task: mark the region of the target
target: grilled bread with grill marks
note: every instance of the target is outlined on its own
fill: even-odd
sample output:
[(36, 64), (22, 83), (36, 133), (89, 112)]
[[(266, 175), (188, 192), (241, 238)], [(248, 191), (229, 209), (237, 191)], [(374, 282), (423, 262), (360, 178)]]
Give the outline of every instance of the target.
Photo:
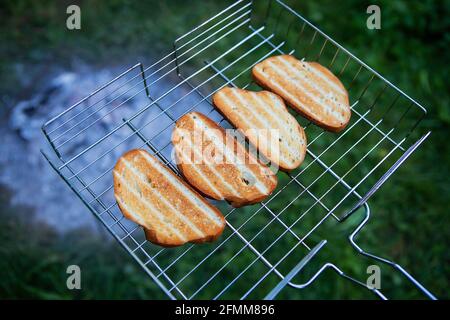
[(344, 129), (350, 120), (351, 115), (348, 94), (344, 86), (334, 74), (326, 68), (315, 62), (309, 62), (301, 61), (290, 55), (281, 55), (268, 58), (254, 66), (252, 70), (252, 75), (256, 82), (265, 88), (279, 95), (293, 108), (306, 118), (325, 129), (334, 132), (338, 132)]
[[(253, 145), (273, 163), (275, 163), (281, 170), (288, 171), (295, 169), (303, 162), (306, 151), (306, 138), (304, 130), (298, 123), (296, 119), (290, 114), (281, 98), (277, 95), (268, 91), (254, 92), (242, 89), (226, 87), (220, 90), (213, 95), (213, 102), (216, 108), (238, 129), (244, 134)], [(269, 133), (275, 130), (278, 136), (276, 141), (271, 141)]]
[(217, 200), (228, 200), (232, 206), (236, 207), (259, 202), (272, 193), (277, 184), (277, 177), (269, 168), (260, 162), (240, 144), (234, 136), (226, 134), (225, 130), (201, 113), (192, 112), (183, 116), (177, 121), (172, 135), (172, 139), (177, 159), (177, 164), (180, 170), (189, 183), (203, 194)]
[(153, 243), (167, 247), (172, 247), (182, 245), (188, 242), (199, 243), (212, 241), (220, 236), (225, 226), (225, 220), (221, 213), (153, 156), (144, 150), (135, 149), (126, 153), (118, 160), (113, 171), (114, 183), (114, 194), (118, 205), (125, 217), (144, 227), (146, 238)]

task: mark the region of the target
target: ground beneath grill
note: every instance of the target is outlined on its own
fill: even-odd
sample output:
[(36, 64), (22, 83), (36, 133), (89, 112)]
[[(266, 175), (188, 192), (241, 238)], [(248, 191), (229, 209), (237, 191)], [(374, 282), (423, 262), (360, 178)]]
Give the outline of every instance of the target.
[[(81, 202), (53, 170), (39, 151), (44, 148), (49, 154), (53, 154), (41, 131), (42, 124), (51, 117), (58, 114), (129, 67), (124, 65), (110, 68), (100, 68), (77, 62), (77, 72), (64, 71), (62, 67), (52, 67), (51, 71), (40, 77), (38, 83), (32, 84), (27, 98), (13, 102), (9, 101), (9, 106), (3, 101), (8, 111), (0, 120), (0, 186), (10, 194), (9, 205), (29, 208), (30, 217), (46, 223), (61, 232), (69, 231), (77, 228), (84, 227), (96, 230), (95, 226), (98, 222)], [(126, 106), (131, 112), (148, 102), (133, 101), (133, 103)], [(87, 136), (83, 142), (87, 145), (93, 142)], [(157, 85), (163, 87), (168, 87), (164, 80)], [(23, 83), (24, 88), (31, 86), (27, 83)]]

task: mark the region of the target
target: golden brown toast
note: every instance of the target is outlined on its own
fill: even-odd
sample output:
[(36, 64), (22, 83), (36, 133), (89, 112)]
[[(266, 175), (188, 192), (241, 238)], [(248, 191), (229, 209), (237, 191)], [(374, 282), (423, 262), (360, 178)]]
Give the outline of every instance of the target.
[[(227, 120), (243, 133), (253, 145), (273, 163), (277, 165), (281, 170), (288, 171), (295, 169), (303, 162), (307, 147), (305, 132), (294, 117), (290, 114), (281, 98), (277, 95), (268, 91), (254, 92), (242, 89), (226, 87), (220, 90), (213, 95), (213, 102), (215, 106)], [(272, 140), (274, 134), (277, 136), (275, 141)]]
[(125, 217), (144, 227), (146, 238), (150, 241), (161, 246), (170, 247), (182, 245), (188, 242), (197, 243), (213, 241), (220, 236), (225, 226), (225, 220), (221, 213), (153, 156), (144, 150), (135, 149), (127, 152), (118, 160), (113, 171), (114, 183), (114, 194), (118, 205)]
[(351, 115), (348, 94), (345, 88), (338, 78), (330, 71), (326, 68), (315, 62), (309, 62), (301, 61), (290, 55), (281, 55), (268, 58), (254, 66), (252, 70), (252, 75), (256, 82), (265, 88), (279, 95), (293, 108), (306, 118), (323, 128), (330, 131), (338, 132), (344, 129), (350, 120)]
[(176, 123), (172, 137), (178, 167), (188, 182), (203, 194), (218, 200), (227, 200), (235, 207), (259, 202), (272, 193), (277, 184), (277, 177), (267, 166), (263, 164), (240, 144), (234, 136), (226, 134), (225, 130), (207, 117), (197, 112), (191, 112), (180, 118)]

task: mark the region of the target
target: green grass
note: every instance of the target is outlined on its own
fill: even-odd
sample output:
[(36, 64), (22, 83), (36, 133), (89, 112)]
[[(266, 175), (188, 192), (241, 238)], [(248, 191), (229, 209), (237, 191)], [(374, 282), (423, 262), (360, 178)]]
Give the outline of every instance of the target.
[[(431, 137), (371, 200), (372, 218), (359, 237), (360, 245), (369, 251), (392, 259), (402, 265), (439, 297), (447, 298), (450, 274), (448, 246), (450, 221), (448, 213), (450, 152), (448, 142), (450, 119), (447, 60), (450, 39), (449, 24), (450, 4), (446, 1), (375, 1), (382, 9), (382, 30), (376, 31), (368, 30), (365, 25), (367, 3), (359, 1), (322, 1), (297, 1), (293, 6), (339, 42), (428, 108), (428, 117), (422, 122), (421, 131), (433, 130)], [(65, 2), (13, 1), (0, 12), (0, 43), (9, 44), (0, 46), (0, 89), (12, 98), (22, 94), (18, 79), (14, 79), (13, 62), (28, 65), (37, 64), (44, 68), (54, 62), (69, 68), (74, 56), (94, 64), (103, 65), (133, 63), (141, 57), (155, 56), (170, 49), (172, 40), (225, 6), (225, 2), (185, 1), (96, 1), (80, 2), (82, 13), (82, 31), (68, 32), (65, 28)], [(120, 298), (164, 298), (163, 294), (151, 280), (116, 243), (79, 229), (61, 237), (45, 225), (32, 226), (26, 223), (27, 208), (8, 207), (8, 194), (2, 193), (0, 236), (2, 243), (0, 250), (0, 297), (17, 298), (61, 299)], [(340, 226), (330, 221), (312, 239), (315, 243), (325, 237), (329, 242), (321, 255), (298, 281), (303, 281), (324, 261), (336, 261), (343, 270), (360, 278), (365, 275), (365, 267), (372, 262), (357, 255), (345, 239), (361, 218), (361, 212)], [(327, 272), (307, 290), (301, 291), (290, 288), (283, 292), (283, 298), (371, 298), (366, 292), (336, 276), (333, 272)], [(382, 286), (391, 296), (399, 298), (421, 298), (420, 294), (397, 274), (389, 273)], [(68, 291), (65, 286), (65, 269), (70, 264), (80, 264), (83, 274), (83, 291)], [(275, 210), (280, 210), (285, 198), (273, 204)], [(227, 261), (231, 256), (225, 251), (220, 261)], [(307, 204), (296, 203), (295, 208), (300, 210)], [(179, 273), (191, 266), (187, 264), (180, 266)], [(265, 221), (255, 220), (254, 228)], [(275, 279), (264, 285), (269, 286), (275, 284)], [(244, 257), (240, 263), (246, 262), (251, 257)], [(250, 209), (244, 209), (243, 215), (250, 213)]]
[[(157, 287), (140, 269), (116, 243), (109, 238), (105, 239), (102, 235), (95, 235), (85, 230), (78, 230), (62, 236), (44, 224), (40, 223), (32, 224), (28, 223), (32, 216), (27, 208), (17, 208), (3, 207), (0, 216), (3, 222), (0, 226), (0, 239), (5, 245), (0, 248), (0, 266), (3, 279), (0, 286), (0, 297), (12, 299), (107, 299), (116, 298), (127, 299), (160, 298), (164, 297)], [(68, 276), (66, 272), (68, 266), (74, 264), (80, 266), (82, 280), (81, 284), (82, 290), (68, 290), (66, 286), (66, 280)], [(1, 201), (5, 202), (8, 193), (4, 192)]]

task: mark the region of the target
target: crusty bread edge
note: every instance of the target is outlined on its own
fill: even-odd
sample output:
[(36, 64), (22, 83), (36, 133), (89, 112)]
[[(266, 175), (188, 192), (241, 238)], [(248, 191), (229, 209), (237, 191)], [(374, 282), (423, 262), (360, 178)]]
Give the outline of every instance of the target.
[[(278, 184), (278, 177), (274, 173), (275, 181), (274, 186), (271, 186), (267, 195), (262, 195), (250, 201), (248, 200), (242, 200), (239, 198), (234, 198), (228, 197), (227, 202), (229, 202), (234, 208), (238, 208), (247, 205), (251, 205), (260, 202), (271, 195), (276, 188)], [(186, 176), (186, 171), (188, 169), (182, 162), (177, 160), (177, 166), (181, 173), (188, 183), (190, 183)], [(199, 193), (203, 195), (208, 198), (218, 200), (224, 200), (222, 199), (217, 199), (206, 193), (194, 185), (189, 185)], [(225, 130), (220, 126), (218, 125), (212, 120), (200, 112), (195, 112), (204, 116), (209, 124), (212, 123), (218, 127), (220, 131), (225, 134)], [(175, 126), (177, 126), (178, 122), (181, 118), (176, 122)], [(172, 143), (174, 143), (172, 134)], [(260, 163), (260, 164), (265, 166), (264, 164)]]
[[(267, 196), (263, 195), (251, 201), (246, 201), (239, 198), (235, 198), (229, 197), (226, 201), (230, 203), (229, 204), (235, 208), (239, 208), (243, 206), (250, 205), (261, 202), (263, 200), (272, 194), (275, 189), (276, 189), (277, 183), (276, 183), (273, 188), (271, 188), (268, 195)], [(197, 187), (191, 184), (191, 188), (196, 190), (197, 192), (205, 197), (219, 201), (225, 200), (223, 199), (217, 199), (206, 193)], [(186, 176), (186, 170), (190, 170), (185, 166), (181, 164), (180, 164), (177, 166), (180, 171), (185, 179), (189, 182), (189, 180)]]
[[(286, 103), (289, 106), (297, 112), (303, 117), (322, 128), (328, 131), (337, 133), (345, 129), (350, 121), (351, 115), (351, 111), (347, 122), (340, 126), (331, 126), (319, 121), (318, 121), (302, 111), (301, 109), (297, 107), (295, 103), (292, 102), (289, 98), (285, 98), (280, 96)], [(256, 72), (256, 64), (252, 69), (252, 77), (257, 84), (264, 89), (265, 89), (278, 95), (276, 92), (273, 92), (269, 82), (259, 78)], [(347, 103), (349, 104), (348, 98), (348, 94), (347, 90), (343, 86), (339, 80), (340, 86), (345, 90), (347, 99)], [(264, 60), (260, 62), (261, 64)], [(324, 68), (323, 66), (320, 67)], [(282, 55), (285, 56), (287, 55)], [(310, 63), (312, 62), (307, 62)]]
[[(303, 152), (302, 151), (303, 156), (300, 160), (296, 162), (294, 166), (290, 167), (284, 166), (279, 162), (275, 163), (281, 171), (288, 173), (298, 168), (304, 161), (306, 153), (307, 139), (306, 134), (303, 128), (294, 117), (294, 119), (296, 122), (298, 131), (301, 137), (303, 137), (305, 144)], [(219, 90), (213, 95), (212, 100), (214, 106), (219, 113), (231, 124), (240, 131), (245, 138), (248, 143), (251, 144), (256, 148), (256, 147), (248, 138), (243, 131), (234, 124), (231, 120), (221, 109), (218, 105), (218, 99), (221, 99), (216, 95), (221, 91)], [(282, 103), (283, 107), (288, 114), (292, 116), (289, 112), (287, 108), (284, 100), (277, 94), (268, 90), (263, 90), (255, 93), (262, 93), (267, 94), (271, 94), (275, 95), (278, 100), (279, 98)], [(243, 89), (239, 89), (239, 90), (247, 91)], [(265, 155), (264, 155), (267, 159), (269, 158)]]
[[(221, 219), (223, 222), (223, 228), (219, 232), (212, 236), (207, 236), (203, 238), (187, 242), (189, 243), (199, 243), (212, 242), (219, 238), (223, 232), (226, 225), (226, 221), (224, 217), (220, 211), (214, 206), (207, 201), (187, 183), (175, 175), (174, 176), (178, 179), (188, 188), (194, 192), (198, 196), (200, 200), (213, 209)], [(141, 225), (144, 231), (147, 240), (157, 245), (168, 248), (173, 247), (177, 247), (186, 244), (185, 242), (175, 243), (170, 243), (162, 241), (157, 239), (155, 231), (146, 227)], [(124, 153), (119, 159), (113, 169), (113, 171), (121, 172), (120, 169), (121, 165), (120, 160), (122, 157), (131, 156), (141, 151), (148, 152), (143, 149), (133, 149)], [(117, 200), (117, 205), (125, 217), (130, 220), (139, 225), (140, 225), (126, 209), (122, 207)], [(116, 190), (119, 190), (118, 183), (117, 179), (115, 178), (113, 173), (114, 196), (116, 199)]]

